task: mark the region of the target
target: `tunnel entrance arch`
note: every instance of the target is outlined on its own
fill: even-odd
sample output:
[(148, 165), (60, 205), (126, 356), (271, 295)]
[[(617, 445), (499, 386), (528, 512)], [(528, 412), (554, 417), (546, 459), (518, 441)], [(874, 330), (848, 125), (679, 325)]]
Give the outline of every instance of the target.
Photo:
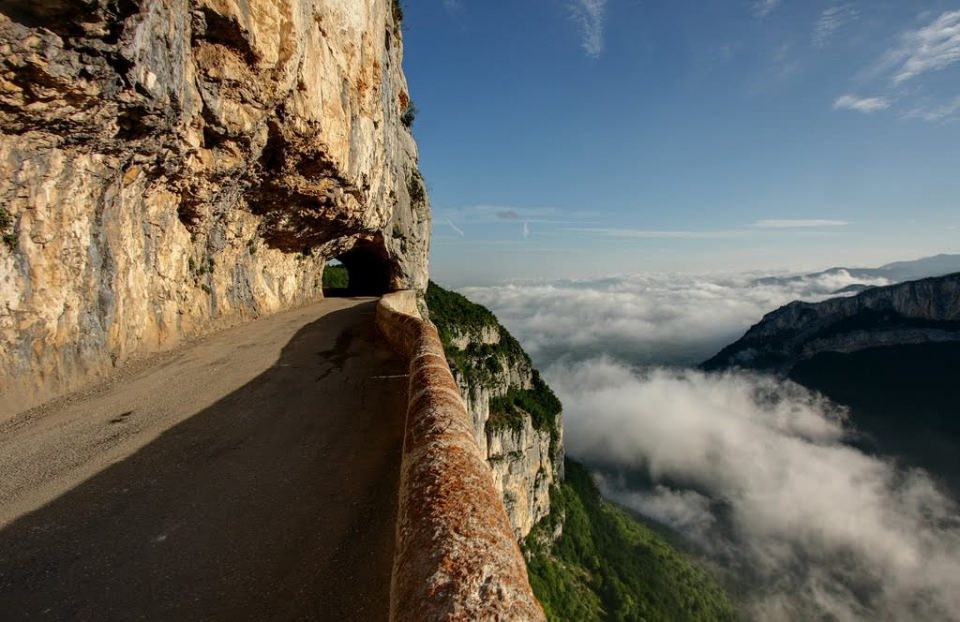
[[(343, 283), (342, 273), (332, 280), (325, 276), (324, 296), (380, 296), (393, 290), (392, 285), (393, 267), (385, 248), (375, 241), (358, 240), (351, 249), (335, 257), (334, 262), (328, 268), (346, 272), (346, 283)], [(340, 287), (326, 287), (327, 282)]]

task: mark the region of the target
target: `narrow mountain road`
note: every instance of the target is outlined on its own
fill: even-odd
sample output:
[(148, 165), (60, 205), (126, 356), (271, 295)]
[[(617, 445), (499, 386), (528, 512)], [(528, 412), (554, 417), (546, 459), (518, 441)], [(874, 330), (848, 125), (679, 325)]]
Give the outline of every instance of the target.
[(89, 393), (0, 422), (0, 620), (379, 620), (387, 617), (406, 391), (405, 366), (374, 333), (374, 299), (331, 299), (224, 331), (180, 349)]

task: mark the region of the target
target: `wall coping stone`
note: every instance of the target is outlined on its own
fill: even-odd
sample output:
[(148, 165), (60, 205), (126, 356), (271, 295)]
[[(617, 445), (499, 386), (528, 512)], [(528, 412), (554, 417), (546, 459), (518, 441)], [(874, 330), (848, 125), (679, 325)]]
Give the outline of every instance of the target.
[(491, 471), (474, 437), (472, 421), (445, 358), (437, 329), (418, 312), (416, 291), (406, 290), (383, 295), (376, 309), (376, 325), (389, 344), (409, 361), (409, 400), (402, 458), (395, 556), (391, 582), (390, 619), (394, 622), (501, 620), (545, 621), (545, 615), (530, 586), (525, 563)]

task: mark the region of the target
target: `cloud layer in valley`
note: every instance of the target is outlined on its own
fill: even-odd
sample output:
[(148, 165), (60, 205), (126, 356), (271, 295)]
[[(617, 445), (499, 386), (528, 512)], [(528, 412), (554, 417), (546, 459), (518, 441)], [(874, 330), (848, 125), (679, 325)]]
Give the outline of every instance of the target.
[[(862, 282), (842, 270), (816, 276), (758, 282), (753, 275), (696, 276), (672, 274), (643, 274), (591, 280), (563, 281), (466, 288), (461, 291), (470, 298), (491, 308), (524, 345), (539, 364), (545, 366), (559, 359), (582, 360), (603, 352), (632, 364), (698, 364), (740, 336), (766, 313), (794, 299), (819, 300), (853, 283)], [(879, 279), (868, 282), (872, 285), (884, 285), (886, 281)]]
[(798, 386), (768, 377), (737, 374), (709, 375), (694, 371), (654, 369), (639, 372), (605, 357), (570, 365), (553, 365), (547, 375), (565, 405), (566, 436), (569, 453), (598, 466), (604, 475), (601, 483), (608, 496), (687, 535), (717, 568), (723, 569), (745, 595), (751, 616), (758, 619), (919, 620), (954, 620), (960, 610), (960, 521), (955, 504), (940, 492), (922, 471), (906, 470), (845, 445), (844, 411)]
[(836, 269), (815, 275), (758, 278), (754, 275), (699, 276), (656, 274), (466, 289), (463, 293), (493, 309), (533, 356), (564, 405), (567, 452), (594, 467), (605, 495), (682, 534), (743, 600), (752, 619), (954, 620), (960, 611), (960, 516), (956, 505), (925, 472), (861, 452), (845, 410), (795, 384), (771, 377), (744, 373), (708, 374), (678, 366), (703, 361), (774, 308), (794, 299), (820, 300), (857, 281), (846, 270)]

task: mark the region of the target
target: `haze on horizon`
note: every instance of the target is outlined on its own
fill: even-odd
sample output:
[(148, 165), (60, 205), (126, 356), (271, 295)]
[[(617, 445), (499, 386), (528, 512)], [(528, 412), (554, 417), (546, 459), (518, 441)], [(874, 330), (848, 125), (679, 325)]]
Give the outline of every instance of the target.
[(451, 286), (480, 285), (514, 279), (582, 277), (652, 271), (685, 272), (804, 270), (840, 265), (874, 265), (957, 250), (960, 219), (960, 4), (954, 2), (743, 0), (728, 2), (601, 0), (568, 0), (486, 3), (473, 0), (430, 0), (406, 5), (406, 70), (419, 112), (414, 126), (434, 209), (433, 278)]

